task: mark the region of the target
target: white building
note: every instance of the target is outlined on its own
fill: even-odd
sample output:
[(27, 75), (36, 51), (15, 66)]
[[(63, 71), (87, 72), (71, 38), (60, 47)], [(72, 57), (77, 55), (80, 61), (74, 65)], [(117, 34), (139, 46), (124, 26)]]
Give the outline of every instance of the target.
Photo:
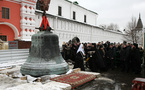
[[(48, 20), (50, 24), (50, 26), (54, 29), (54, 33), (56, 33), (59, 37), (59, 42), (61, 46), (63, 42), (67, 42), (72, 39), (72, 38), (76, 36), (79, 38), (80, 38), (81, 42), (97, 42), (104, 41), (119, 42), (123, 42), (123, 34), (120, 32), (116, 31), (112, 31), (104, 30), (101, 28), (97, 27), (97, 20), (98, 14), (85, 8), (71, 2), (67, 0), (51, 0), (50, 4), (49, 9), (46, 13), (47, 13)], [(42, 18), (42, 11), (36, 9), (35, 13), (36, 27), (40, 26), (40, 25)]]

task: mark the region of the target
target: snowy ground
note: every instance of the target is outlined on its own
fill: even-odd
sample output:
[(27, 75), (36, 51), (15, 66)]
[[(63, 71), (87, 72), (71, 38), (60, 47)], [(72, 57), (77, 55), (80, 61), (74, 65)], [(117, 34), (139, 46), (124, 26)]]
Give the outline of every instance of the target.
[(61, 83), (48, 80), (42, 83), (43, 82), (33, 82), (33, 80), (36, 80), (34, 78), (29, 76), (29, 80), (22, 80), (19, 78), (12, 78), (6, 75), (4, 75), (0, 74), (0, 84), (1, 82), (0, 90), (71, 90), (71, 86), (70, 85)]
[(16, 61), (12, 61), (4, 62), (0, 62), (0, 70), (3, 70), (9, 68), (9, 69), (14, 67), (22, 65), (26, 60), (18, 60)]
[[(68, 84), (61, 83), (53, 81), (50, 80), (50, 78), (56, 77), (60, 75), (48, 75), (40, 77), (34, 78), (36, 77), (32, 77), (28, 75), (24, 76), (21, 75), (20, 70), (21, 65), (25, 62), (25, 60), (21, 60), (19, 61), (3, 63), (0, 63), (0, 90), (71, 90), (71, 86)], [(73, 66), (69, 61), (69, 66), (70, 70), (67, 73), (67, 74), (72, 72), (73, 70)], [(93, 74), (97, 76), (101, 76), (100, 75), (99, 73), (91, 73), (90, 71), (90, 74)], [(81, 70), (81, 73), (85, 73), (87, 72), (82, 72)]]
[[(71, 90), (71, 86), (69, 84), (65, 84), (52, 81), (49, 80), (50, 78), (58, 76), (59, 75), (47, 75), (40, 78), (44, 79), (42, 80), (44, 81), (39, 81), (39, 79), (40, 77), (36, 78), (32, 77), (28, 75), (27, 76), (22, 76), (20, 72), (20, 69), (21, 65), (26, 61), (24, 60), (19, 60), (21, 61), (10, 62), (4, 63), (0, 63), (0, 90)], [(26, 80), (21, 80), (26, 77), (28, 79)]]

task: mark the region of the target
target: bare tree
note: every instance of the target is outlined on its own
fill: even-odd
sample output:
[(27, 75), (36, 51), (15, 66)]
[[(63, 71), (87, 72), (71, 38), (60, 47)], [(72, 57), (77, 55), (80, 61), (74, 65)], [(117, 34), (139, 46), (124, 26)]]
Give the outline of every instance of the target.
[(118, 30), (119, 28), (120, 27), (116, 24), (111, 23), (107, 28), (109, 30)]
[(119, 26), (116, 24), (111, 23), (110, 25), (104, 25), (106, 24), (99, 25), (101, 28), (109, 30), (119, 30)]
[(140, 38), (137, 36), (136, 23), (136, 18), (134, 17), (132, 17), (130, 22), (128, 22), (128, 23), (125, 30), (125, 35), (126, 33), (125, 38), (126, 40), (133, 43), (137, 43), (137, 40)]

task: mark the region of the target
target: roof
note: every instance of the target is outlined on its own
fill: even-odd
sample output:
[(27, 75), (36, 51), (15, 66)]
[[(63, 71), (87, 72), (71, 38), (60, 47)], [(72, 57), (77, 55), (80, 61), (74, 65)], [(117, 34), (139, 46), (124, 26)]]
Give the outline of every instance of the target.
[(136, 29), (142, 29), (143, 27), (142, 21), (139, 13), (139, 18), (137, 24)]
[(73, 4), (74, 5), (79, 6), (79, 7), (91, 12), (98, 15), (99, 14), (95, 12), (87, 9), (81, 6), (75, 1), (73, 2), (68, 0), (64, 0), (66, 1)]

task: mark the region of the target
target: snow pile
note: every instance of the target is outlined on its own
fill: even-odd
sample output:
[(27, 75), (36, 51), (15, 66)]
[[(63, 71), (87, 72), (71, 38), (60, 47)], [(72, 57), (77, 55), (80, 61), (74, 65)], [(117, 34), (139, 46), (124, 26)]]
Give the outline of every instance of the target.
[[(20, 72), (20, 67), (22, 66), (13, 66), (10, 68), (5, 68), (5, 69), (0, 71), (0, 90), (71, 90), (71, 86), (68, 84), (61, 83), (49, 80), (51, 79), (49, 78), (52, 78), (60, 76), (61, 75), (46, 75), (39, 77), (35, 78), (37, 77), (33, 77), (29, 75), (22, 76)], [(72, 72), (72, 71), (71, 69), (68, 73)], [(24, 77), (26, 79), (20, 79)]]
[[(21, 64), (25, 63), (23, 62), (25, 61), (18, 61), (16, 62), (0, 63), (0, 90), (71, 90), (71, 85), (58, 82), (52, 81), (49, 79), (52, 78), (57, 77), (61, 75), (46, 75), (39, 77), (33, 77), (29, 75), (23, 76), (22, 76), (20, 72)], [(68, 66), (71, 66), (70, 70), (65, 74), (68, 74), (74, 72), (74, 70), (73, 70), (71, 65)]]
[(4, 74), (0, 74), (0, 90), (5, 90), (7, 88), (15, 86), (26, 83), (28, 82), (26, 80), (14, 79), (10, 77), (8, 77), (8, 76)]
[[(53, 81), (50, 80), (51, 77), (56, 77), (60, 75), (48, 75), (48, 80), (45, 75), (44, 77), (43, 75), (43, 79), (45, 76), (46, 81), (45, 79), (45, 83), (43, 82), (39, 82), (35, 81), (39, 78), (32, 77), (30, 75), (26, 75), (27, 79), (28, 80), (22, 80), (19, 78), (10, 78), (12, 77), (5, 75), (7, 74), (0, 74), (0, 85), (1, 83), (0, 88), (0, 90), (71, 90), (71, 86), (68, 84), (61, 83)], [(42, 77), (38, 77), (40, 78)]]
[(1, 71), (0, 70), (0, 74), (13, 73), (17, 73), (15, 72), (20, 73), (20, 67), (22, 66), (12, 66), (11, 68), (7, 68)]
[(73, 70), (71, 69), (65, 74), (69, 74), (73, 72)]
[(97, 80), (105, 81), (112, 84), (116, 82), (115, 81), (111, 79), (104, 77), (101, 77), (94, 79)]
[(43, 84), (39, 82), (40, 83), (29, 83), (23, 84), (13, 87), (8, 88), (5, 90), (71, 90), (71, 86), (68, 84), (61, 83), (52, 81), (50, 82), (46, 83), (48, 84)]

